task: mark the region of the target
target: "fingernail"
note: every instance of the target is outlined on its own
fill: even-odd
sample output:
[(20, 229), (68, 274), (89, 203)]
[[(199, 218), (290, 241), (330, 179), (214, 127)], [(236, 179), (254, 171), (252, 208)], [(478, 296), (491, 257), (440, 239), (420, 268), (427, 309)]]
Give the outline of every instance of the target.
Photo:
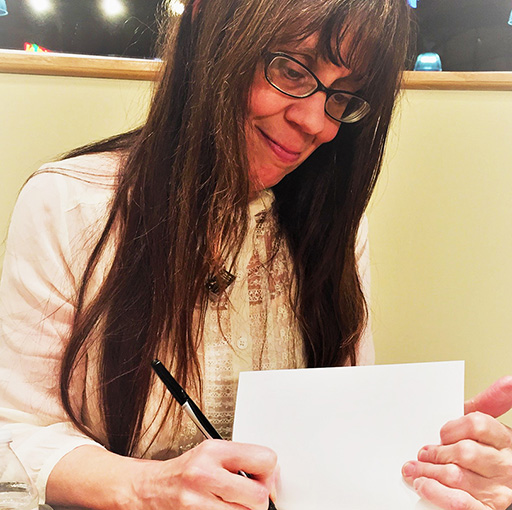
[(272, 476), (271, 481), (271, 485), (270, 496), (273, 502), (275, 500), (277, 496), (277, 486), (279, 482), (280, 478), (280, 468), (279, 464), (277, 464)]
[(425, 479), (423, 478), (417, 478), (413, 483), (413, 488), (418, 492), (420, 492), (423, 486)]
[(274, 483), (272, 483), (269, 496), (272, 501), (275, 501), (276, 497), (276, 487)]
[(411, 462), (407, 462), (402, 468), (402, 473), (404, 477), (409, 478), (413, 477), (415, 473), (415, 465)]
[(418, 460), (423, 461), (427, 460), (428, 456), (427, 447), (425, 447), (421, 449), (418, 454)]

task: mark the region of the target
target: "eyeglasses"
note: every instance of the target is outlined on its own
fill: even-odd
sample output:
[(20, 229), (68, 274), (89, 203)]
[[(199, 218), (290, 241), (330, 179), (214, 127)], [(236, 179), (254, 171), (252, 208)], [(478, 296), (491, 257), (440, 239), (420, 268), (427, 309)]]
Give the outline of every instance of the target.
[(296, 98), (306, 98), (318, 92), (326, 93), (325, 111), (328, 116), (337, 121), (345, 123), (353, 123), (357, 122), (367, 115), (371, 109), (370, 105), (364, 98), (347, 91), (331, 89), (324, 86), (311, 70), (299, 61), (285, 53), (277, 52), (269, 52), (266, 56), (265, 76), (269, 84), (284, 94)]

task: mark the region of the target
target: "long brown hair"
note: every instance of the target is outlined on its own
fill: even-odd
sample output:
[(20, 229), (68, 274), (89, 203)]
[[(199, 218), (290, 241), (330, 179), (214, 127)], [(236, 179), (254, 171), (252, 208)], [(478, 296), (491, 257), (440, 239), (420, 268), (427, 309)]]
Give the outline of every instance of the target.
[[(341, 125), (335, 140), (320, 147), (308, 160), (273, 188), (276, 198), (274, 207), (281, 239), (289, 245), (298, 288), (291, 300), (303, 335), (308, 367), (330, 366), (356, 362), (356, 346), (366, 323), (367, 311), (356, 267), (355, 248), (357, 230), (378, 176), (385, 142), (407, 48), (408, 14), (407, 0), (202, 0), (196, 13), (189, 1), (176, 32), (167, 37), (162, 55), (165, 65), (145, 124), (141, 129), (77, 151), (72, 155), (109, 150), (122, 150), (125, 158), (107, 224), (91, 256), (80, 287), (72, 334), (62, 362), (61, 391), (64, 407), (76, 425), (90, 435), (71, 397), (74, 370), (94, 342), (99, 342), (100, 361), (99, 378), (101, 412), (110, 450), (122, 454), (132, 454), (141, 436), (145, 405), (152, 383), (150, 360), (165, 347), (172, 354), (174, 375), (186, 387), (200, 385), (198, 349), (202, 331), (194, 330), (194, 309), (206, 310), (205, 281), (237, 256), (246, 232), (250, 187), (244, 135), (249, 91), (263, 52), (318, 34), (318, 50), (326, 60), (347, 66), (365, 77), (360, 92), (372, 104), (371, 114), (357, 125)], [(114, 256), (100, 290), (91, 297), (90, 280), (110, 244), (115, 244)], [(349, 43), (348, 55), (339, 53), (345, 34)]]

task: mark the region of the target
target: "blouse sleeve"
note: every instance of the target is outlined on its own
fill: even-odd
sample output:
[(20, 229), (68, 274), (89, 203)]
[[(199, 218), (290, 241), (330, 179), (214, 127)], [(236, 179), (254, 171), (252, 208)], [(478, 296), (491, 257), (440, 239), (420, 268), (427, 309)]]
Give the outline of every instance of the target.
[(362, 288), (366, 301), (368, 309), (368, 317), (367, 324), (364, 331), (358, 346), (357, 353), (357, 365), (370, 365), (375, 363), (375, 354), (371, 328), (370, 305), (370, 264), (368, 234), (368, 220), (366, 214), (362, 219), (359, 229), (356, 244), (356, 258), (359, 276)]
[(76, 199), (78, 189), (88, 185), (58, 173), (44, 172), (32, 177), (21, 191), (11, 219), (0, 287), (0, 426), (9, 428), (13, 434), (13, 448), (37, 486), (41, 501), (44, 503), (47, 479), (55, 464), (67, 453), (78, 446), (96, 443), (80, 432), (71, 424), (61, 405), (58, 380), (61, 358), (71, 327), (75, 311), (73, 302), (76, 287), (85, 258), (83, 247), (84, 229), (91, 225), (92, 218), (104, 215), (105, 191), (97, 192), (92, 186), (86, 202)]

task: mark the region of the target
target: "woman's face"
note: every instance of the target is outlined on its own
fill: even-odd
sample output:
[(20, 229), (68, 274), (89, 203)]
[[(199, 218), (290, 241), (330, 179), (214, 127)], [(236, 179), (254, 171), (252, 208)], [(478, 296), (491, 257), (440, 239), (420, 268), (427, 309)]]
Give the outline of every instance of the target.
[[(246, 138), (251, 181), (253, 192), (268, 188), (276, 184), (286, 175), (294, 170), (303, 162), (321, 145), (332, 140), (337, 134), (340, 123), (327, 116), (324, 109), (326, 98), (325, 92), (318, 92), (309, 97), (300, 99), (290, 97), (280, 92), (268, 83), (264, 74), (263, 62), (256, 73), (250, 92), (249, 112), (246, 130)], [(350, 78), (350, 70), (318, 58), (316, 48), (317, 42), (314, 36), (299, 44), (275, 48), (275, 51), (284, 52), (300, 61), (313, 71), (320, 81), (327, 87), (353, 92), (357, 92), (357, 82)]]

